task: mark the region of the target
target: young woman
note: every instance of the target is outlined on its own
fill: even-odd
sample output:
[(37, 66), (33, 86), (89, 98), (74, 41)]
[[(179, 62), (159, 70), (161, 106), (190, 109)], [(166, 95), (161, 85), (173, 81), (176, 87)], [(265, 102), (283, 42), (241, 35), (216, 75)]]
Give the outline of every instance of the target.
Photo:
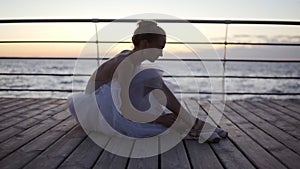
[[(93, 74), (89, 80), (85, 92), (86, 95), (94, 94), (96, 98), (99, 109), (107, 123), (115, 130), (127, 136), (140, 138), (154, 136), (159, 134), (171, 127), (178, 117), (180, 113), (190, 116), (164, 82), (162, 78), (162, 74), (160, 70), (153, 68), (144, 68), (142, 63), (146, 60), (153, 62), (161, 56), (166, 43), (166, 34), (164, 30), (158, 26), (156, 22), (150, 21), (140, 21), (137, 28), (134, 32), (132, 39), (134, 50), (126, 50), (101, 65)], [(204, 124), (202, 120), (197, 120), (188, 136), (192, 138), (198, 139), (199, 134)], [(218, 142), (221, 137), (227, 137), (227, 132), (218, 127), (209, 138), (208, 141), (213, 142)], [(71, 113), (76, 116), (76, 112), (72, 106), (72, 99), (69, 99)], [(165, 113), (165, 108), (173, 113)], [(188, 124), (188, 120), (182, 119), (184, 121)]]

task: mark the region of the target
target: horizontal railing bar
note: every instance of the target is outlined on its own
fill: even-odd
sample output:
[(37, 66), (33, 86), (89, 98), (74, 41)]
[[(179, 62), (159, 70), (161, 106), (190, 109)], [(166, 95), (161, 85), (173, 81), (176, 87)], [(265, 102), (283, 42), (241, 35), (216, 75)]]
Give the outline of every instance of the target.
[[(176, 91), (173, 93), (184, 94), (217, 94), (222, 95), (220, 94), (233, 95), (300, 95), (300, 93), (268, 93), (250, 92), (207, 92), (203, 91), (198, 92), (180, 91)], [(75, 90), (69, 89), (70, 90), (66, 89), (0, 89), (0, 91), (22, 91), (39, 92), (82, 92), (85, 90), (73, 89)]]
[[(167, 19), (156, 19), (157, 22), (164, 23), (196, 23), (217, 24), (258, 24), (279, 25), (300, 25), (300, 21), (275, 21), (255, 20), (199, 20), (189, 19), (185, 20)], [(91, 19), (2, 19), (1, 18), (0, 23), (57, 23), (66, 22), (64, 23), (71, 22), (90, 22), (94, 23), (105, 22), (121, 22), (119, 23), (126, 22), (124, 23), (132, 22), (136, 22), (141, 19), (103, 19), (93, 18)]]
[(257, 43), (253, 42), (255, 43), (249, 42), (227, 42), (223, 44), (232, 45), (251, 45), (255, 46), (253, 45), (258, 46), (300, 46), (300, 43)]
[[(230, 45), (246, 45), (265, 46), (300, 46), (300, 43), (265, 43), (247, 42), (167, 42), (167, 44), (191, 44), (191, 45), (195, 44), (199, 44), (206, 45), (204, 44), (219, 45), (225, 45), (223, 44)], [(37, 43), (41, 44), (48, 43), (114, 43), (129, 44), (133, 42), (125, 41), (85, 41), (0, 41), (0, 45), (2, 42), (3, 44), (12, 43)]]
[(300, 95), (300, 93), (267, 93), (251, 92), (252, 93), (248, 92), (175, 92), (173, 93), (189, 94), (211, 94), (224, 95), (222, 94), (229, 95)]
[[(73, 41), (48, 41), (44, 40), (42, 41), (0, 41), (0, 43), (98, 43), (95, 41), (83, 41), (79, 40)], [(114, 42), (117, 43), (125, 43), (123, 42)], [(101, 43), (100, 40), (99, 43)]]
[(85, 90), (81, 90), (73, 89), (75, 90), (67, 89), (8, 89), (2, 88), (4, 89), (0, 89), (0, 91), (26, 91), (41, 92), (73, 92), (71, 91), (76, 92), (80, 92)]
[[(300, 77), (274, 76), (275, 77), (265, 76), (236, 76), (232, 75), (222, 76), (211, 75), (213, 76), (203, 75), (163, 75), (163, 77), (170, 78), (234, 78), (253, 79), (300, 79)], [(0, 73), (0, 77), (1, 75), (4, 76), (84, 76), (88, 77), (92, 75), (90, 74), (65, 74), (43, 73)]]
[(239, 78), (246, 79), (275, 79), (273, 80), (278, 79), (300, 79), (300, 77), (294, 77), (278, 76), (273, 77), (267, 76), (227, 76), (229, 75), (221, 76), (213, 76), (215, 75), (209, 76), (204, 76), (192, 75), (188, 76), (174, 75), (175, 76), (172, 75), (168, 76), (164, 76), (162, 77), (173, 78), (171, 77), (180, 78), (236, 78), (241, 79)]
[(91, 76), (91, 74), (64, 74), (58, 73), (60, 74), (44, 73), (0, 73), (0, 75), (11, 76)]
[[(243, 59), (225, 59), (227, 60), (221, 59), (200, 59), (188, 58), (184, 59), (168, 58), (159, 58), (158, 61), (200, 61), (217, 62), (221, 61), (230, 62), (300, 62), (300, 60), (271, 60), (261, 59), (257, 60)], [(0, 59), (11, 60), (9, 59), (13, 60), (17, 59), (18, 60), (22, 59), (27, 60), (97, 60), (97, 58), (85, 57), (81, 57), (77, 58), (73, 57), (14, 57), (16, 56), (10, 57), (5, 57), (1, 56)], [(111, 58), (103, 57), (105, 58), (100, 58), (100, 60), (107, 60)]]
[[(15, 43), (42, 43), (40, 44), (47, 43), (96, 43), (94, 44), (99, 43), (99, 44), (104, 43), (111, 43), (116, 44), (114, 43), (125, 44), (129, 44), (133, 42), (125, 41), (79, 41), (81, 40), (73, 41), (47, 41), (43, 40), (45, 41), (0, 41), (0, 44)], [(223, 45), (226, 43), (222, 42), (165, 42), (168, 44), (210, 44), (219, 45)], [(299, 45), (300, 47), (300, 44)]]

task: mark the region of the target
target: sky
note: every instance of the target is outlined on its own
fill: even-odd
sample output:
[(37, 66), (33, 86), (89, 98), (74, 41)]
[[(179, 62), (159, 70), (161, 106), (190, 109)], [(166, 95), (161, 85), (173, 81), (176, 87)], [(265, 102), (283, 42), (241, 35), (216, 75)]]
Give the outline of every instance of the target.
[[(71, 18), (101, 18), (118, 19), (146, 13), (157, 13), (166, 16), (170, 16), (182, 19), (243, 20), (273, 20), (300, 21), (300, 0), (191, 0), (174, 0), (170, 1), (154, 0), (150, 1), (134, 0), (119, 1), (107, 0), (24, 0), (1, 0), (0, 11), (0, 19), (62, 18), (64, 19)], [(92, 38), (94, 34), (94, 25), (88, 24), (75, 24), (71, 25), (63, 24), (0, 24), (0, 41), (11, 40), (88, 40)], [(247, 42), (300, 43), (300, 26), (270, 26), (262, 25), (253, 27), (252, 25), (230, 25), (228, 35), (228, 40), (235, 42)], [(69, 57), (81, 55), (93, 55), (96, 45), (74, 44), (11, 44), (0, 44), (0, 56), (52, 56)], [(300, 47), (280, 47), (246, 46), (228, 46), (228, 53), (229, 57), (234, 58), (243, 57), (248, 58), (253, 56), (266, 58), (268, 57), (290, 59), (300, 59)], [(225, 25), (209, 25), (193, 25), (210, 41), (217, 42), (224, 41), (225, 29)], [(186, 54), (189, 51), (180, 46), (170, 45), (167, 49), (168, 53), (182, 53)], [(102, 45), (103, 49), (100, 51), (106, 51), (110, 49), (113, 53), (122, 48), (131, 48), (130, 44), (125, 44), (113, 47)], [(212, 46), (221, 56), (223, 52), (223, 46), (217, 45)], [(173, 37), (169, 37), (169, 41), (176, 39), (176, 31), (181, 34), (185, 28), (179, 29), (174, 28), (175, 32)], [(205, 51), (204, 47), (196, 47), (197, 50)], [(165, 25), (166, 29), (172, 31), (171, 26)], [(103, 28), (106, 24), (99, 24), (99, 29)], [(129, 34), (126, 34), (125, 40), (130, 40)], [(192, 37), (187, 34), (186, 39)]]
[(0, 17), (4, 19), (13, 18), (95, 18), (122, 18), (131, 15), (142, 13), (161, 13), (176, 16), (183, 19), (252, 19), (275, 20), (299, 20), (300, 14), (300, 0), (186, 0), (188, 1), (176, 0), (169, 1), (155, 0), (148, 1), (136, 0), (117, 1), (111, 0), (30, 0), (1, 0), (0, 13)]

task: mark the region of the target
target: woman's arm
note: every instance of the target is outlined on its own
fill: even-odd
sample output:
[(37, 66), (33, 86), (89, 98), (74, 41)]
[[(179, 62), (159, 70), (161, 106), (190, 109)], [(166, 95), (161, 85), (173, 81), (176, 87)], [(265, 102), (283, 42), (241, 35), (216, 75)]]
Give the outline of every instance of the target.
[[(163, 91), (166, 97), (166, 105), (164, 106), (174, 113), (172, 114), (174, 115), (160, 116), (155, 122), (162, 124), (166, 126), (170, 126), (170, 121), (176, 122), (175, 121), (179, 114), (181, 112), (180, 116), (185, 123), (194, 123), (195, 121), (195, 117), (192, 116), (181, 104), (172, 92), (167, 86), (164, 82), (161, 90)], [(165, 103), (164, 101), (161, 101), (162, 104)], [(189, 124), (192, 125), (194, 124)]]
[(98, 69), (92, 74), (92, 75), (89, 79), (85, 89), (85, 94), (90, 94), (96, 90), (96, 89), (102, 85), (99, 80), (98, 82), (96, 78), (97, 77)]
[(131, 80), (134, 69), (133, 65), (129, 62), (127, 61), (123, 61), (116, 70), (117, 79), (120, 85), (120, 89), (121, 89), (120, 93), (120, 97), (122, 102), (120, 110), (121, 110), (121, 113), (126, 116), (126, 113), (131, 111), (130, 110), (128, 107), (130, 104), (129, 94), (129, 90), (130, 80)]
[(121, 91), (120, 92), (121, 103), (120, 112), (124, 117), (132, 121), (144, 123), (150, 122), (154, 121), (157, 117), (155, 114), (147, 113), (142, 112), (134, 107), (131, 102), (129, 95), (129, 88), (133, 78), (134, 72), (136, 67), (129, 61), (124, 60), (121, 64), (120, 64), (116, 70), (117, 77), (118, 83), (119, 81)]

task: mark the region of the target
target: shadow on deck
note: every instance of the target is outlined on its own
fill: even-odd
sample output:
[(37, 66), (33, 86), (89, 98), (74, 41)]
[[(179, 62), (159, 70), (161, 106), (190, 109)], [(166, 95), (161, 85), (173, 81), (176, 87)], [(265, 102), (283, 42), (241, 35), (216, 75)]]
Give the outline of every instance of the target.
[[(227, 168), (231, 169), (252, 168), (299, 168), (300, 164), (300, 100), (239, 101), (227, 101), (225, 111), (220, 126), (229, 131), (229, 138), (222, 140), (217, 144), (210, 144), (206, 143), (200, 144), (195, 141), (189, 140), (185, 140), (169, 151), (160, 155), (149, 158), (139, 159), (127, 158), (114, 155), (102, 149), (90, 140), (68, 111), (66, 105), (66, 100), (58, 99), (16, 99), (0, 98), (0, 168), (26, 168), (30, 169), (37, 168), (102, 168), (106, 169), (129, 168), (135, 169), (140, 168), (161, 168), (180, 169), (191, 168), (195, 169), (202, 168)], [(210, 102), (198, 102), (194, 100), (186, 100), (185, 102), (192, 111), (200, 111), (205, 117), (207, 109), (210, 107)], [(212, 107), (216, 112), (218, 106)]]

